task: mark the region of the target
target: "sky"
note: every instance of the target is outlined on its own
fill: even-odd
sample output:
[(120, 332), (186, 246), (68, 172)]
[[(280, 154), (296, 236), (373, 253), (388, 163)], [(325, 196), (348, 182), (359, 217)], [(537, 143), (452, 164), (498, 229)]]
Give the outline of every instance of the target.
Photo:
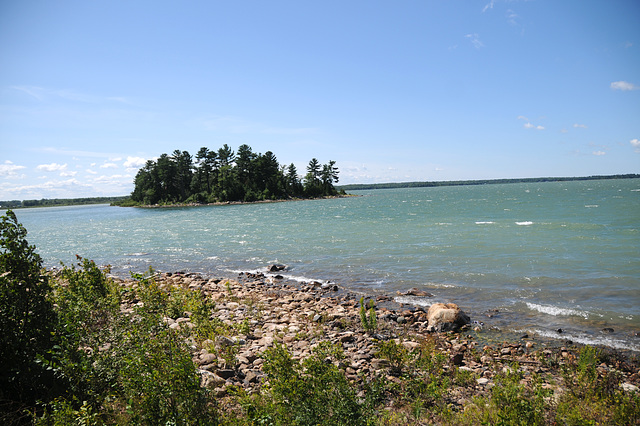
[(257, 153), (272, 151), (281, 165), (295, 164), (301, 175), (312, 157), (324, 164), (333, 159), (340, 171), (340, 184), (622, 174), (640, 172), (640, 2), (636, 0), (405, 0), (239, 1), (0, 0), (0, 200), (12, 200), (129, 195), (136, 172), (146, 161), (178, 149), (195, 155), (199, 148), (248, 145)]

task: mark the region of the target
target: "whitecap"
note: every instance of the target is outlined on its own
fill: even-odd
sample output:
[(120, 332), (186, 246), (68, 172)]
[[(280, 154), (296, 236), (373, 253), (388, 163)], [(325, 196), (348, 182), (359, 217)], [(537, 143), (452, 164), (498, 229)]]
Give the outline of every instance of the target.
[(561, 308), (556, 306), (548, 305), (543, 305), (527, 302), (526, 304), (529, 309), (537, 311), (548, 315), (557, 316), (580, 316), (587, 319), (589, 315), (589, 312), (576, 309), (568, 308)]
[(429, 307), (434, 303), (432, 299), (426, 300), (423, 298), (408, 296), (399, 296), (394, 298), (395, 303), (414, 305), (414, 306)]
[(484, 224), (495, 224), (495, 222), (491, 221), (476, 221), (475, 224), (479, 224), (477, 225)]
[[(562, 333), (562, 339), (568, 339), (574, 342), (586, 345), (601, 345), (617, 349), (637, 351), (640, 351), (640, 345), (634, 345), (629, 342), (611, 337), (599, 336), (593, 336), (570, 334), (566, 334)], [(535, 333), (543, 337), (558, 339), (559, 335), (555, 332), (542, 330), (534, 330)]]
[(533, 224), (533, 222), (531, 221), (524, 221), (520, 222), (515, 222), (516, 225), (523, 226), (529, 226)]
[(599, 207), (599, 205), (585, 205), (585, 208), (595, 208)]

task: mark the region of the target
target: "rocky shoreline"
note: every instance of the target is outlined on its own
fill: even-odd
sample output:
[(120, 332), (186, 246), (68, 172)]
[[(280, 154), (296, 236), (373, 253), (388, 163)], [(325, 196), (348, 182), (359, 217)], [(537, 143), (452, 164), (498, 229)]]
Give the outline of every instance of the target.
[[(276, 344), (287, 348), (295, 360), (306, 359), (321, 342), (329, 342), (342, 348), (345, 358), (335, 362), (350, 382), (357, 384), (377, 376), (392, 382), (402, 382), (399, 377), (403, 367), (381, 351), (381, 342), (392, 342), (405, 354), (428, 346), (445, 359), (445, 368), (468, 374), (468, 380), (451, 386), (444, 397), (452, 407), (464, 408), (475, 396), (486, 395), (495, 384), (494, 378), (509, 369), (518, 368), (523, 374), (524, 382), (543, 379), (542, 387), (557, 397), (565, 391), (562, 373), (562, 366), (576, 360), (579, 347), (575, 345), (553, 347), (524, 335), (519, 340), (488, 344), (479, 339), (473, 323), (461, 327), (455, 332), (433, 332), (426, 311), (420, 308), (409, 309), (396, 304), (388, 296), (377, 296), (372, 302), (335, 285), (313, 282), (296, 285), (287, 284), (277, 275), (268, 277), (263, 274), (241, 273), (236, 279), (206, 278), (194, 273), (157, 273), (153, 277), (161, 288), (177, 287), (201, 293), (216, 304), (211, 317), (229, 326), (242, 324), (233, 335), (217, 337), (215, 341), (191, 342), (192, 355), (202, 379), (202, 386), (212, 389), (217, 396), (224, 398), (232, 388), (241, 388), (250, 393), (258, 391), (268, 378), (263, 369), (265, 351)], [(621, 375), (620, 384), (625, 391), (637, 392), (640, 385), (639, 359), (612, 352), (597, 368), (600, 375), (615, 371)], [(189, 311), (175, 318), (163, 318), (169, 327), (187, 333), (193, 326)], [(362, 300), (366, 306), (374, 306), (374, 327), (364, 328), (361, 306)], [(136, 280), (112, 278), (124, 288), (136, 286)], [(134, 312), (137, 300), (122, 303), (121, 312)]]

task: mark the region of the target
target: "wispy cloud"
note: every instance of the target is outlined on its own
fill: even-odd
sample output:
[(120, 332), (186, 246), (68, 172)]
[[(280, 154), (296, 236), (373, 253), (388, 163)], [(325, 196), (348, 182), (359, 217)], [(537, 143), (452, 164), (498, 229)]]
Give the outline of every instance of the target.
[(586, 129), (587, 127), (588, 126), (584, 124), (580, 124), (577, 123), (573, 124), (573, 127), (576, 128), (582, 128)]
[(506, 13), (507, 21), (510, 25), (515, 26), (519, 25), (518, 24), (517, 20), (519, 17), (512, 9), (508, 9)]
[(42, 164), (37, 166), (36, 169), (39, 170), (50, 172), (62, 171), (66, 170), (67, 166), (67, 164), (66, 163), (62, 165), (57, 163), (52, 163), (50, 164)]
[(116, 169), (118, 168), (118, 165), (114, 163), (106, 163), (99, 166), (99, 167), (103, 169), (111, 168)]
[(473, 46), (477, 49), (484, 47), (484, 46), (483, 42), (479, 39), (479, 35), (476, 33), (471, 33), (473, 34), (469, 34), (465, 35), (465, 38), (469, 39)]
[(596, 156), (601, 156), (606, 155), (606, 152), (602, 151), (593, 151), (592, 154)]
[(482, 10), (483, 13), (490, 9), (494, 9), (493, 8), (495, 4), (495, 0), (490, 0), (488, 4), (486, 4)]
[(107, 158), (113, 158), (117, 156), (117, 154), (105, 152), (91, 151), (73, 150), (62, 148), (48, 147), (47, 147), (37, 149), (39, 151), (51, 154), (57, 154), (66, 156), (81, 157)]
[(629, 91), (636, 90), (640, 89), (640, 87), (637, 86), (632, 83), (624, 81), (618, 81), (610, 83), (610, 88), (614, 90)]
[(0, 164), (0, 176), (5, 176), (5, 177), (17, 175), (17, 171), (21, 170), (26, 168), (26, 166), (22, 166), (14, 164), (13, 162), (7, 160), (4, 164)]
[(319, 129), (308, 127), (285, 127), (269, 126), (262, 123), (251, 121), (243, 118), (232, 116), (211, 116), (201, 121), (204, 126), (210, 130), (232, 133), (276, 134), (283, 135), (306, 135), (314, 133)]
[(83, 103), (93, 103), (114, 102), (129, 105), (134, 105), (128, 98), (121, 96), (114, 96), (104, 97), (82, 93), (71, 89), (54, 89), (37, 86), (22, 85), (20, 86), (10, 86), (10, 89), (22, 92), (40, 101), (45, 101), (49, 99), (60, 99)]
[(635, 138), (637, 139), (632, 139), (630, 142), (631, 145), (634, 149), (636, 153), (640, 153), (640, 139)]

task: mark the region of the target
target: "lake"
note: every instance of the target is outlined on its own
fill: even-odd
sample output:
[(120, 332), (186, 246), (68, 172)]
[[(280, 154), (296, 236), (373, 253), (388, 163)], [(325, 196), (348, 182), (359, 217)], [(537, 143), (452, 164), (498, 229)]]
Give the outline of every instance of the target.
[[(111, 266), (114, 274), (121, 276), (148, 270), (197, 272), (207, 276), (230, 277), (241, 271), (265, 271), (266, 266), (275, 262), (289, 266), (284, 278), (296, 281), (332, 281), (359, 293), (392, 295), (399, 302), (428, 307), (433, 301), (454, 302), (485, 327), (495, 327), (521, 333), (640, 351), (640, 226), (640, 179), (624, 179), (353, 191), (358, 197), (260, 204), (151, 209), (123, 208), (98, 205), (16, 210), (17, 219), (27, 228), (29, 242), (36, 245), (47, 266), (73, 263), (77, 254)], [(404, 297), (395, 294), (416, 286), (433, 294), (433, 298)]]

